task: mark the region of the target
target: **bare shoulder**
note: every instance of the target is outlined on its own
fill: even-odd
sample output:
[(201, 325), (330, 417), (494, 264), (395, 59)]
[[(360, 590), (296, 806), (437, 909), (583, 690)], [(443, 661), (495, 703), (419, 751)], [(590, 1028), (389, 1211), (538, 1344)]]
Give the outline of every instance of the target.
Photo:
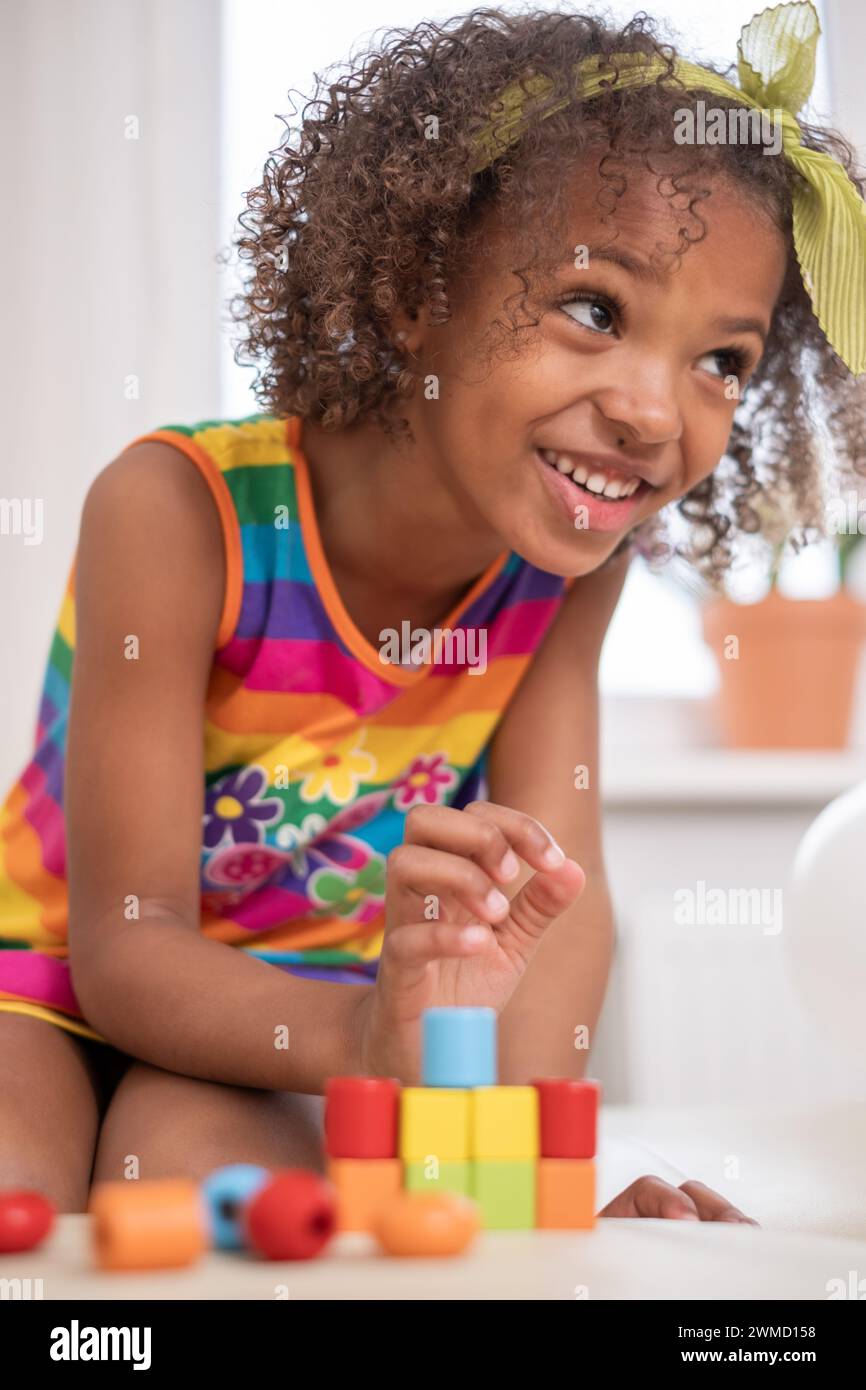
[(225, 585), (224, 545), (218, 508), (208, 485), (198, 468), (182, 451), (160, 441), (147, 441), (128, 446), (100, 471), (88, 489), (82, 513), (77, 562), (77, 587), (85, 592), (103, 591), (107, 577), (120, 589), (146, 590), (152, 606), (169, 603), (183, 593), (185, 610), (207, 629), (217, 629)]
[(99, 519), (109, 512), (117, 519), (125, 512), (143, 522), (158, 511), (164, 524), (172, 527), (176, 517), (219, 538), (220, 530), (218, 512), (207, 483), (191, 460), (179, 449), (165, 442), (154, 440), (129, 445), (100, 471), (89, 487), (83, 515), (89, 519)]

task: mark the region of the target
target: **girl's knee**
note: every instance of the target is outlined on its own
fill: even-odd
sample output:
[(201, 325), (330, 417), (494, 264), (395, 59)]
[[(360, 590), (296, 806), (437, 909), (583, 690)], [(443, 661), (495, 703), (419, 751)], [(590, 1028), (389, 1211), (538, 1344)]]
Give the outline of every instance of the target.
[(119, 1085), (104, 1119), (94, 1167), (94, 1181), (185, 1176), (199, 1181), (221, 1165), (236, 1162), (258, 1163), (266, 1167), (302, 1166), (322, 1171), (322, 1098), (238, 1087), (174, 1074), (136, 1061)]

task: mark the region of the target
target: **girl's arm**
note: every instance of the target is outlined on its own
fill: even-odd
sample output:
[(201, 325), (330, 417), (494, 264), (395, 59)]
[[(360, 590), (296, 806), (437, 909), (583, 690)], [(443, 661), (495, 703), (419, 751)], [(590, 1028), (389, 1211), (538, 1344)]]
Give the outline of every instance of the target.
[[(114, 1046), (160, 1067), (200, 1078), (269, 1089), (320, 1092), (325, 1076), (357, 1071), (359, 1005), (370, 989), (301, 980), (200, 933), (199, 871), (203, 806), (203, 710), (224, 593), (223, 541), (209, 488), (187, 458), (166, 444), (133, 445), (98, 476), (85, 501), (76, 566), (76, 633), (65, 786), (68, 860), (70, 957), (74, 988), (88, 1022)], [(279, 1029), (288, 1029), (288, 1050), (275, 1046)]]
[[(547, 828), (568, 855), (579, 863), (588, 877), (584, 893), (547, 929), (533, 960), (503, 1012), (500, 1024), (500, 1062), (502, 1084), (521, 1084), (538, 1075), (584, 1075), (588, 1054), (576, 1030), (585, 1024), (591, 1047), (606, 988), (614, 940), (613, 914), (603, 859), (599, 790), (599, 723), (597, 677), (601, 646), (627, 572), (628, 556), (621, 555), (599, 570), (575, 581), (548, 635), (495, 736), (488, 761), (490, 800), (526, 812)], [(575, 768), (585, 767), (589, 786), (575, 788)], [(532, 875), (525, 869), (517, 887)]]

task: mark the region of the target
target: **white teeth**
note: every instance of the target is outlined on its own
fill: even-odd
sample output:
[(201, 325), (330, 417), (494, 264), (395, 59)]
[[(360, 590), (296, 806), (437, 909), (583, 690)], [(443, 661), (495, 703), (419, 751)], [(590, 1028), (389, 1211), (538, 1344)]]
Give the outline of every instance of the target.
[(637, 490), (642, 480), (638, 477), (629, 479), (609, 478), (604, 472), (596, 471), (590, 474), (587, 468), (579, 464), (573, 466), (568, 455), (549, 449), (543, 449), (539, 451), (545, 460), (563, 474), (570, 474), (574, 481), (596, 494), (605, 496), (613, 500), (629, 498)]

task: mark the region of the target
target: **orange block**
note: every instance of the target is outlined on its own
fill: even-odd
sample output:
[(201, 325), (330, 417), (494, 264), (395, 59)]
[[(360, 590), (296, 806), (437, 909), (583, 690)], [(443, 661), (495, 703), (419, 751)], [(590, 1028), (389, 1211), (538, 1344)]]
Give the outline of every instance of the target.
[(328, 1176), (337, 1191), (337, 1231), (370, 1231), (381, 1207), (402, 1189), (402, 1162), (398, 1159), (343, 1159), (329, 1158), (327, 1164)]
[(538, 1160), (536, 1195), (536, 1224), (538, 1228), (557, 1229), (592, 1229), (595, 1224), (595, 1161), (591, 1159), (564, 1159), (542, 1158)]

